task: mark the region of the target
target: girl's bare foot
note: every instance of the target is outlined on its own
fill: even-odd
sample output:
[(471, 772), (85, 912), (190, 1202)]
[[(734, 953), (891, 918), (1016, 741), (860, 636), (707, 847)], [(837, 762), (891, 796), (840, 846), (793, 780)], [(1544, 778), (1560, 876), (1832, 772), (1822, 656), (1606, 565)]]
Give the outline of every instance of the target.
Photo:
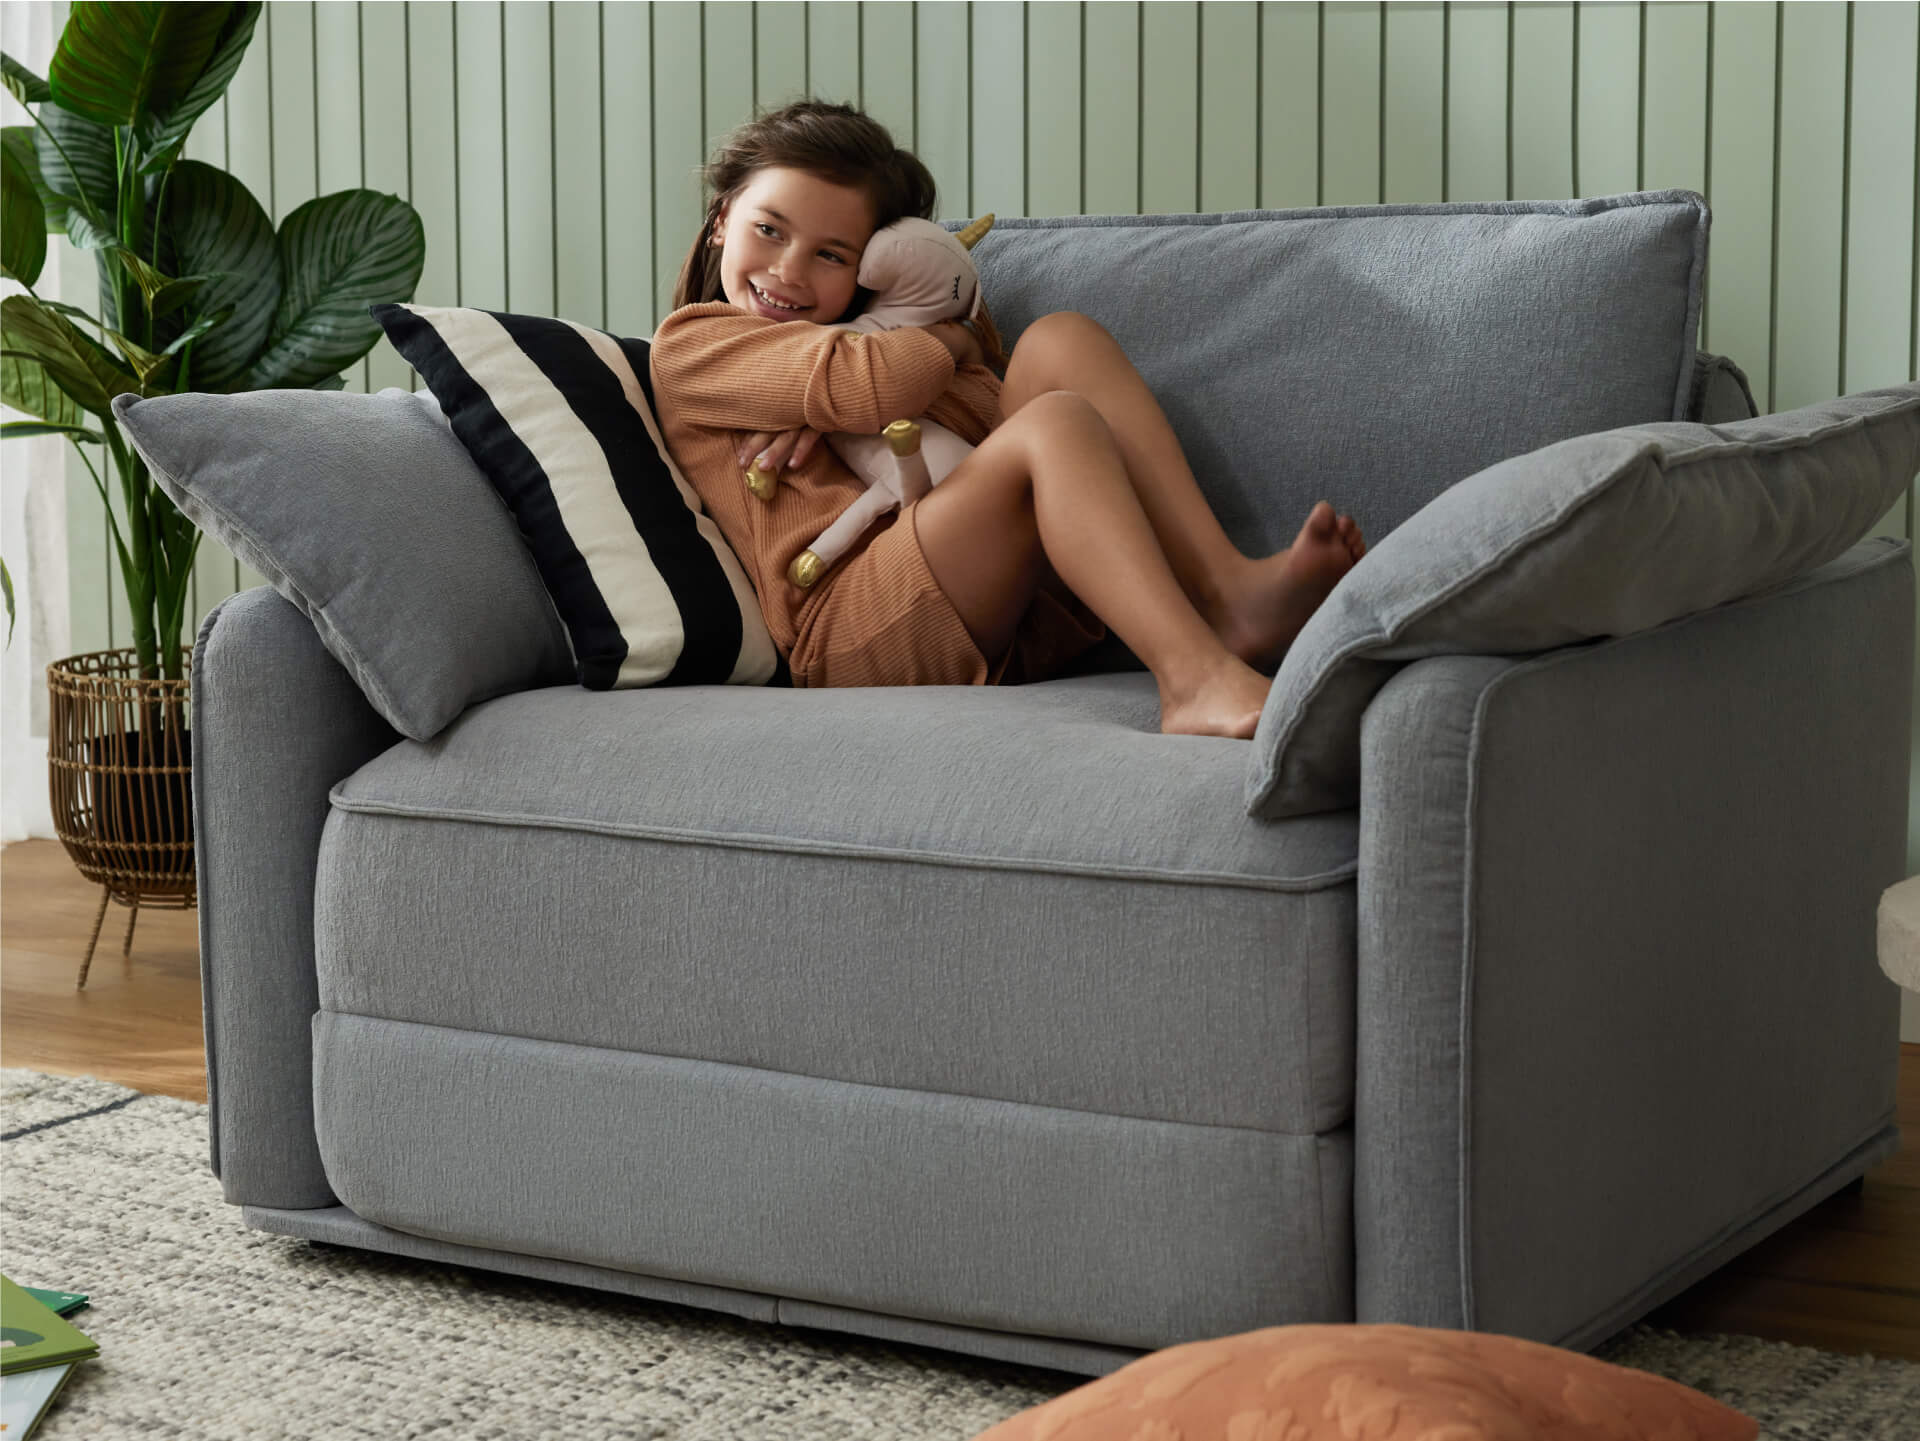
[(1161, 684), (1162, 733), (1205, 735), (1244, 739), (1253, 738), (1271, 683), (1237, 657), (1222, 654), (1220, 661), (1185, 685)]
[(1272, 674), (1297, 634), (1342, 576), (1365, 554), (1366, 545), (1357, 523), (1324, 500), (1316, 503), (1291, 546), (1259, 561), (1252, 561), (1210, 620), (1228, 650), (1262, 674)]

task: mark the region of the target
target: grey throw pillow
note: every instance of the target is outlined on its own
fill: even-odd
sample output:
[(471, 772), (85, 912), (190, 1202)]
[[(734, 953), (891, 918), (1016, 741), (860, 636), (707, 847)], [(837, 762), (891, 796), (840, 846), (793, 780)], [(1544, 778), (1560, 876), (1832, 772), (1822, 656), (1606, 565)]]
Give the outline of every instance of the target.
[(375, 395), (297, 390), (116, 399), (113, 413), (165, 492), (191, 521), (252, 568), (312, 620), (323, 644), (352, 676), (376, 711), (403, 736), (428, 741), (468, 706), (504, 693), (574, 680), (569, 640), (509, 511), (450, 430), (432, 396), (389, 388)]
[(1245, 795), (1248, 814), (1266, 820), (1355, 806), (1359, 799), (1360, 716), (1399, 665), (1431, 654), (1524, 654), (1644, 630), (1787, 582), (1848, 550), (1899, 500), (1917, 470), (1918, 387), (1911, 383), (1718, 426), (1675, 421), (1628, 426), (1559, 442), (1490, 466), (1450, 487), (1368, 551), (1301, 630), (1275, 678), (1253, 742)]

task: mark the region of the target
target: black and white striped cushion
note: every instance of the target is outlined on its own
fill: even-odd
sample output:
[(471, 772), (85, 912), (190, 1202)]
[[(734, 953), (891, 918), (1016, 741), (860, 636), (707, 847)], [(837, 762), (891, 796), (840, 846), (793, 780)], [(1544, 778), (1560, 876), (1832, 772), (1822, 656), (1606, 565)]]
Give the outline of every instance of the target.
[(461, 308), (382, 304), (369, 307), (398, 351), (422, 375), (464, 446), (510, 507), (572, 641), (580, 683), (591, 690), (671, 684), (781, 684), (789, 674), (765, 626), (751, 581), (669, 454), (654, 414), (647, 341), (613, 336), (569, 321)]

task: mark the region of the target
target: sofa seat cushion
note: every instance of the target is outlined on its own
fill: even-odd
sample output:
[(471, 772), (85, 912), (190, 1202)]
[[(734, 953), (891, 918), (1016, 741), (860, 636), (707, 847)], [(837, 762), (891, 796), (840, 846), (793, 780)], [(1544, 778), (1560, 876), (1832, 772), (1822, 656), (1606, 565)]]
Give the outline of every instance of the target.
[(1155, 1119), (1318, 1135), (1349, 1120), (1352, 1090), (1355, 812), (1326, 813), (1276, 824), (1250, 820), (1238, 804), (1247, 742), (1160, 735), (1153, 679), (1129, 672), (1006, 688), (941, 687), (788, 691), (715, 686), (597, 693), (561, 686), (503, 697), (471, 710), (429, 743), (400, 742), (335, 787), (316, 878), (315, 934), (321, 1005), (327, 1011), (776, 1070), (797, 1075)]

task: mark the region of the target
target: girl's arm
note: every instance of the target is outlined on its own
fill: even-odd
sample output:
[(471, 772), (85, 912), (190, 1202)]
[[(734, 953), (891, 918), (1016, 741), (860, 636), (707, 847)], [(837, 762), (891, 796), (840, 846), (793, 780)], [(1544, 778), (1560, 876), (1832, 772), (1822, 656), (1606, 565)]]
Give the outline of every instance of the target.
[(910, 328), (867, 335), (844, 329), (762, 319), (718, 302), (681, 308), (663, 321), (651, 344), (651, 366), (663, 400), (691, 423), (718, 428), (754, 431), (785, 431), (805, 425), (820, 431), (876, 434), (894, 419), (921, 413), (951, 382), (956, 368), (954, 348), (925, 329)]

